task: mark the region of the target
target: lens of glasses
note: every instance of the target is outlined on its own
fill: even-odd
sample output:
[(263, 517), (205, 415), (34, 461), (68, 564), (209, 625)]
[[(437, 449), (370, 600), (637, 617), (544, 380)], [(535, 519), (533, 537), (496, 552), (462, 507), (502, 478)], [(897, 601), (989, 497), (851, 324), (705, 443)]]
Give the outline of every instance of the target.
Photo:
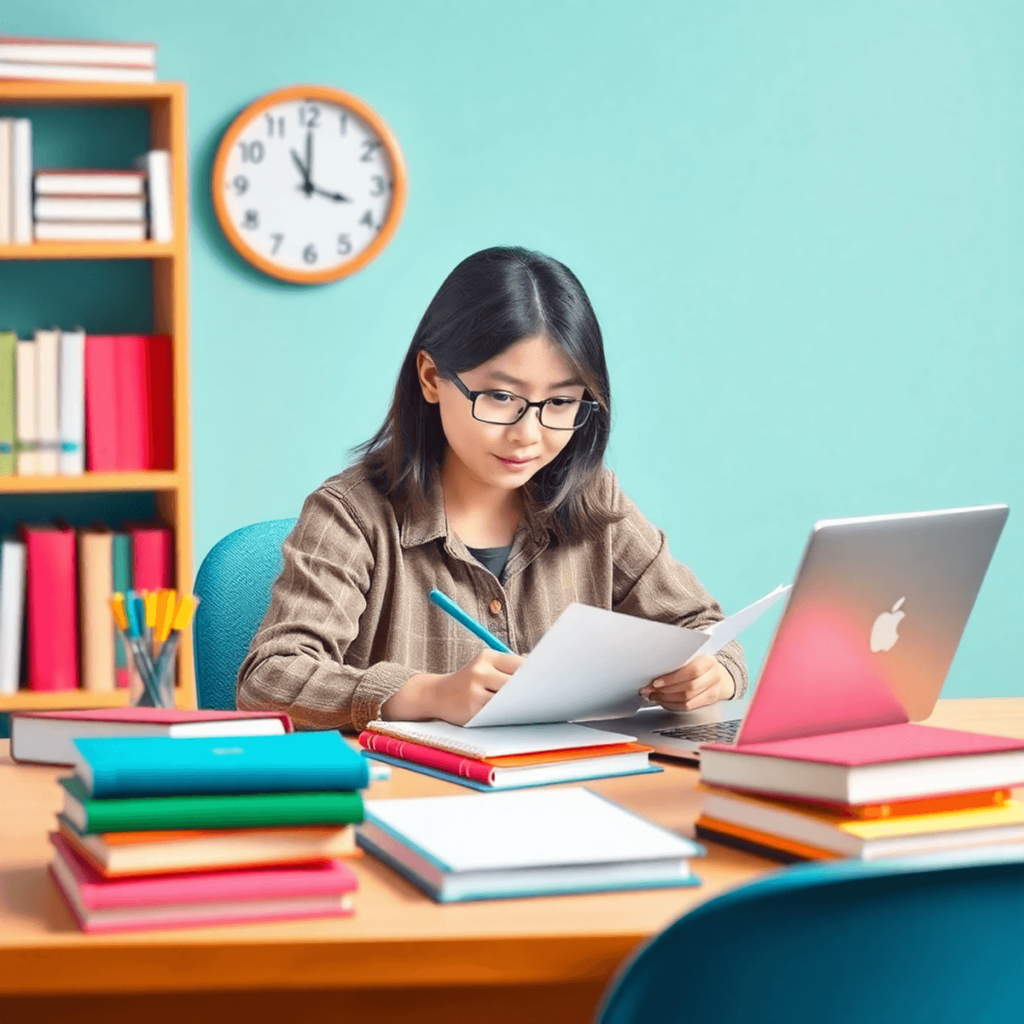
[(575, 429), (584, 423), (590, 411), (590, 405), (584, 405), (578, 400), (557, 398), (546, 403), (541, 410), (540, 417), (542, 425), (552, 429)]
[(511, 394), (502, 392), (485, 392), (476, 396), (473, 411), (475, 418), (485, 422), (497, 424), (512, 424), (520, 418), (526, 406), (525, 400)]

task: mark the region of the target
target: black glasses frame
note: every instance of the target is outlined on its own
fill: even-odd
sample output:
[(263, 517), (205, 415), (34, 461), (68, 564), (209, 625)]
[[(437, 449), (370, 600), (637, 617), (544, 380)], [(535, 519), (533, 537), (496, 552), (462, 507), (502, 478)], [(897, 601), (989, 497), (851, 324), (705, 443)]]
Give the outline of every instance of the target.
[[(559, 396), (535, 402), (531, 402), (524, 397), (503, 389), (470, 390), (455, 373), (443, 372), (443, 376), (452, 382), (465, 397), (471, 401), (473, 419), (493, 425), (509, 426), (519, 422), (533, 406), (538, 409), (538, 420), (545, 429), (574, 431), (585, 425), (591, 414), (601, 406), (596, 400), (579, 399), (582, 418), (571, 427), (553, 427), (543, 422), (543, 408), (551, 402), (559, 400)], [(475, 414), (476, 398), (483, 394), (508, 394), (525, 404), (516, 419), (504, 422), (497, 422), (483, 419)]]

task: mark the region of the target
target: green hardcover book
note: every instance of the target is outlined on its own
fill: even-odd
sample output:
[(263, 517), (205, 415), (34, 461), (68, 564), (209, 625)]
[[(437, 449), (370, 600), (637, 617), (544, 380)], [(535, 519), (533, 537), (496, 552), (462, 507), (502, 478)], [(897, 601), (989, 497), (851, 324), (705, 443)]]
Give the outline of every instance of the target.
[(60, 779), (65, 791), (64, 816), (83, 833), (139, 831), (311, 826), (355, 824), (363, 821), (363, 802), (359, 792), (316, 792), (148, 797), (138, 798), (92, 799), (78, 777)]
[[(126, 533), (114, 533), (112, 540), (113, 564), (113, 586), (115, 592), (126, 593), (132, 586), (132, 565), (130, 535)], [(115, 633), (115, 644), (116, 684), (118, 688), (127, 688), (130, 684), (127, 653), (121, 633)]]
[(16, 461), (14, 449), (16, 423), (15, 372), (17, 335), (12, 332), (0, 332), (0, 476), (14, 475), (16, 471)]

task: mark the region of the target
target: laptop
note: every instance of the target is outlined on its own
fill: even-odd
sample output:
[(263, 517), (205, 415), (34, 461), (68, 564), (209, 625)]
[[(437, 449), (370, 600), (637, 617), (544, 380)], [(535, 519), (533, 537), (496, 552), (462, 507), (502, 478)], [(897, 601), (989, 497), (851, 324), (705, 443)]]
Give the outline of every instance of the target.
[[(780, 713), (793, 719), (798, 733), (802, 708), (810, 722), (828, 714), (829, 693), (881, 680), (913, 722), (927, 718), (934, 707), (1009, 512), (1006, 504), (937, 511), (821, 521), (812, 530), (792, 588), (761, 669), (756, 691), (785, 693)], [(697, 762), (700, 743), (736, 741), (752, 701), (723, 701), (685, 714), (646, 708), (629, 717), (586, 722), (587, 726), (632, 734), (660, 755)], [(745, 734), (754, 727), (748, 721), (743, 740), (757, 739)]]

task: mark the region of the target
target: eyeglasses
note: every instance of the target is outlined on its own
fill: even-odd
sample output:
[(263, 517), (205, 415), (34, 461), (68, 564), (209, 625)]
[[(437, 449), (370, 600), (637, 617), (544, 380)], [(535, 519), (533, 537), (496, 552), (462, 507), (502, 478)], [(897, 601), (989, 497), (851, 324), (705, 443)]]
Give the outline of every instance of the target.
[(576, 430), (585, 424), (593, 411), (600, 407), (597, 401), (564, 397), (556, 397), (533, 403), (513, 393), (499, 390), (470, 391), (455, 373), (444, 372), (444, 376), (452, 382), (464, 396), (472, 402), (472, 415), (478, 421), (499, 425), (510, 425), (519, 421), (532, 406), (537, 408), (541, 425), (551, 430)]

